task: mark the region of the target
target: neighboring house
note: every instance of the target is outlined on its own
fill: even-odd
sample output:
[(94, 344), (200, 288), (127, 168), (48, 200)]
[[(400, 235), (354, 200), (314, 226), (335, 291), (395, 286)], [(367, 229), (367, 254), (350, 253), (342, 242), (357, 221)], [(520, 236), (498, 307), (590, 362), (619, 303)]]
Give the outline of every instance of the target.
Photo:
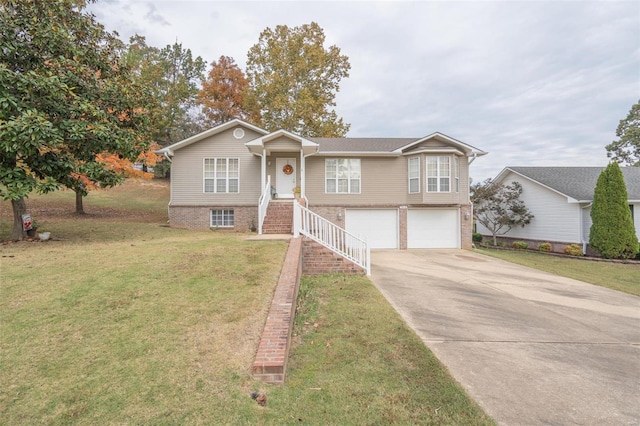
[[(586, 254), (591, 224), (590, 212), (596, 183), (604, 167), (507, 167), (498, 174), (494, 181), (507, 184), (516, 181), (522, 185), (523, 192), (520, 198), (535, 217), (524, 227), (515, 227), (504, 236), (510, 239), (526, 240), (534, 242), (546, 241), (556, 244), (555, 251), (560, 251), (565, 245), (575, 243), (581, 245)], [(638, 238), (640, 238), (640, 167), (621, 167), (628, 194), (628, 201)], [(479, 223), (476, 231), (484, 235), (492, 234)]]
[[(291, 206), (296, 197), (313, 212), (366, 241), (370, 248), (471, 248), (471, 207), (469, 199), (469, 163), (486, 152), (438, 132), (421, 138), (304, 138), (284, 130), (269, 132), (239, 120), (233, 120), (158, 151), (171, 159), (171, 197), (169, 205), (169, 224), (173, 227), (196, 229), (223, 228), (243, 232), (255, 229), (263, 233), (273, 232), (272, 207), (282, 204)], [(260, 207), (271, 198), (273, 197), (263, 220)], [(291, 217), (285, 231), (291, 232)]]

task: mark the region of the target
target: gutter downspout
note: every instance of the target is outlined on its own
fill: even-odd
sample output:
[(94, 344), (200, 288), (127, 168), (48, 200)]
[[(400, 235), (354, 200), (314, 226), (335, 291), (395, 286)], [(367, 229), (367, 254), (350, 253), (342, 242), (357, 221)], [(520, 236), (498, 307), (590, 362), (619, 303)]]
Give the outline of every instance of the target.
[(588, 242), (588, 241), (585, 240), (584, 217), (584, 209), (591, 207), (593, 203), (589, 203), (581, 208), (580, 215), (580, 239), (581, 237), (583, 255), (585, 255)]

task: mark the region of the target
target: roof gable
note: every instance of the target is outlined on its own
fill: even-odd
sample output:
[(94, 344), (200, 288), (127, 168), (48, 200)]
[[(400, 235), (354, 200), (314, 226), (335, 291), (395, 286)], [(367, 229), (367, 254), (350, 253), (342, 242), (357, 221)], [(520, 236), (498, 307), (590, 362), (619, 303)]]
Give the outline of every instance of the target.
[[(495, 179), (499, 181), (505, 178), (509, 171), (525, 177), (537, 183), (576, 201), (585, 202), (592, 201), (594, 192), (598, 177), (604, 169), (604, 167), (507, 167)], [(629, 201), (640, 201), (640, 167), (621, 167), (627, 190)]]
[[(488, 153), (463, 142), (448, 136), (439, 132), (436, 132), (424, 137), (416, 140), (400, 148), (401, 151), (406, 151), (415, 146), (428, 141), (436, 141), (444, 144), (445, 146), (457, 148), (463, 152), (468, 156), (480, 156), (485, 155)], [(434, 150), (435, 148), (424, 148), (427, 149)]]
[(267, 131), (238, 119), (234, 119), (195, 135), (161, 149), (156, 153), (172, 155), (175, 151), (227, 130), (239, 126), (252, 130), (260, 134), (264, 135), (268, 133)]

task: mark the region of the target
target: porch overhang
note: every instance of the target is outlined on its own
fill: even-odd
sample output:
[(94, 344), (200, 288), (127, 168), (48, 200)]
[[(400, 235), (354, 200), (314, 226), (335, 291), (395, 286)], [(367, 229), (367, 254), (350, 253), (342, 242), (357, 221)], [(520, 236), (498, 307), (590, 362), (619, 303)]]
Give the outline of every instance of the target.
[(264, 154), (269, 155), (273, 152), (284, 151), (289, 151), (291, 149), (270, 147), (268, 143), (282, 137), (289, 139), (300, 144), (300, 149), (303, 155), (306, 156), (314, 154), (318, 152), (319, 146), (318, 144), (307, 139), (284, 130), (279, 130), (246, 143), (245, 146), (254, 154), (260, 156)]

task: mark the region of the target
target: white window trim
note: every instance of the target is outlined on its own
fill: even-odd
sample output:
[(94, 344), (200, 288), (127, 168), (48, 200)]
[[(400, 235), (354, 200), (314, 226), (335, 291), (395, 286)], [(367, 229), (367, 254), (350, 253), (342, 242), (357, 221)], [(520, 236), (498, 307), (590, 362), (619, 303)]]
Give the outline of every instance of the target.
[[(236, 157), (208, 157), (203, 159), (203, 193), (208, 194), (240, 194), (240, 159)], [(229, 192), (229, 179), (230, 181), (229, 172), (230, 174), (229, 165), (230, 160), (237, 160), (238, 174), (237, 178), (238, 184), (238, 192)], [(217, 160), (221, 159), (226, 160), (226, 174), (224, 179), (225, 181), (225, 191), (218, 191), (217, 179)], [(213, 161), (213, 178), (206, 178), (206, 166), (207, 160)], [(213, 191), (206, 191), (206, 180), (213, 180)]]
[[(421, 175), (420, 162), (420, 157), (412, 157), (408, 159), (408, 190), (409, 194), (418, 194), (421, 192), (420, 173)], [(412, 160), (416, 160), (417, 162), (417, 170), (418, 174), (416, 177), (412, 177), (411, 174), (411, 164)], [(417, 179), (418, 183), (417, 187), (417, 191), (412, 191), (411, 188), (411, 183), (412, 179)]]
[[(362, 163), (361, 159), (357, 158), (326, 158), (325, 161), (325, 194), (336, 195), (354, 195), (361, 194), (362, 188)], [(338, 182), (339, 178), (336, 171), (336, 177), (330, 180), (335, 180), (335, 184), (336, 192), (329, 192), (327, 183), (329, 179), (327, 177), (327, 163), (331, 160), (348, 160), (349, 168), (349, 177), (347, 180), (347, 192), (339, 192), (339, 187)], [(355, 161), (356, 159), (359, 163), (359, 175), (357, 179), (359, 183), (357, 192), (351, 190), (351, 180), (356, 180), (351, 178), (351, 168), (350, 170), (351, 161)]]
[[(232, 228), (235, 227), (235, 214), (234, 209), (211, 209), (210, 212), (210, 227), (228, 228)], [(224, 218), (228, 216), (230, 211), (230, 216), (231, 216), (233, 220), (233, 224), (224, 224), (220, 225), (218, 224), (214, 224), (213, 221), (214, 212), (221, 212), (223, 221), (224, 223)]]
[[(427, 156), (427, 160), (425, 161), (426, 187), (426, 192), (431, 193), (451, 193), (451, 156), (438, 156), (434, 155), (432, 156)], [(429, 158), (436, 158), (436, 176), (429, 176)], [(449, 165), (449, 175), (443, 175), (441, 169), (441, 159), (447, 158)], [(436, 191), (429, 190), (429, 178), (433, 178), (437, 179)], [(448, 179), (449, 186), (448, 184), (449, 189), (446, 191), (441, 190), (442, 182), (444, 179)]]

